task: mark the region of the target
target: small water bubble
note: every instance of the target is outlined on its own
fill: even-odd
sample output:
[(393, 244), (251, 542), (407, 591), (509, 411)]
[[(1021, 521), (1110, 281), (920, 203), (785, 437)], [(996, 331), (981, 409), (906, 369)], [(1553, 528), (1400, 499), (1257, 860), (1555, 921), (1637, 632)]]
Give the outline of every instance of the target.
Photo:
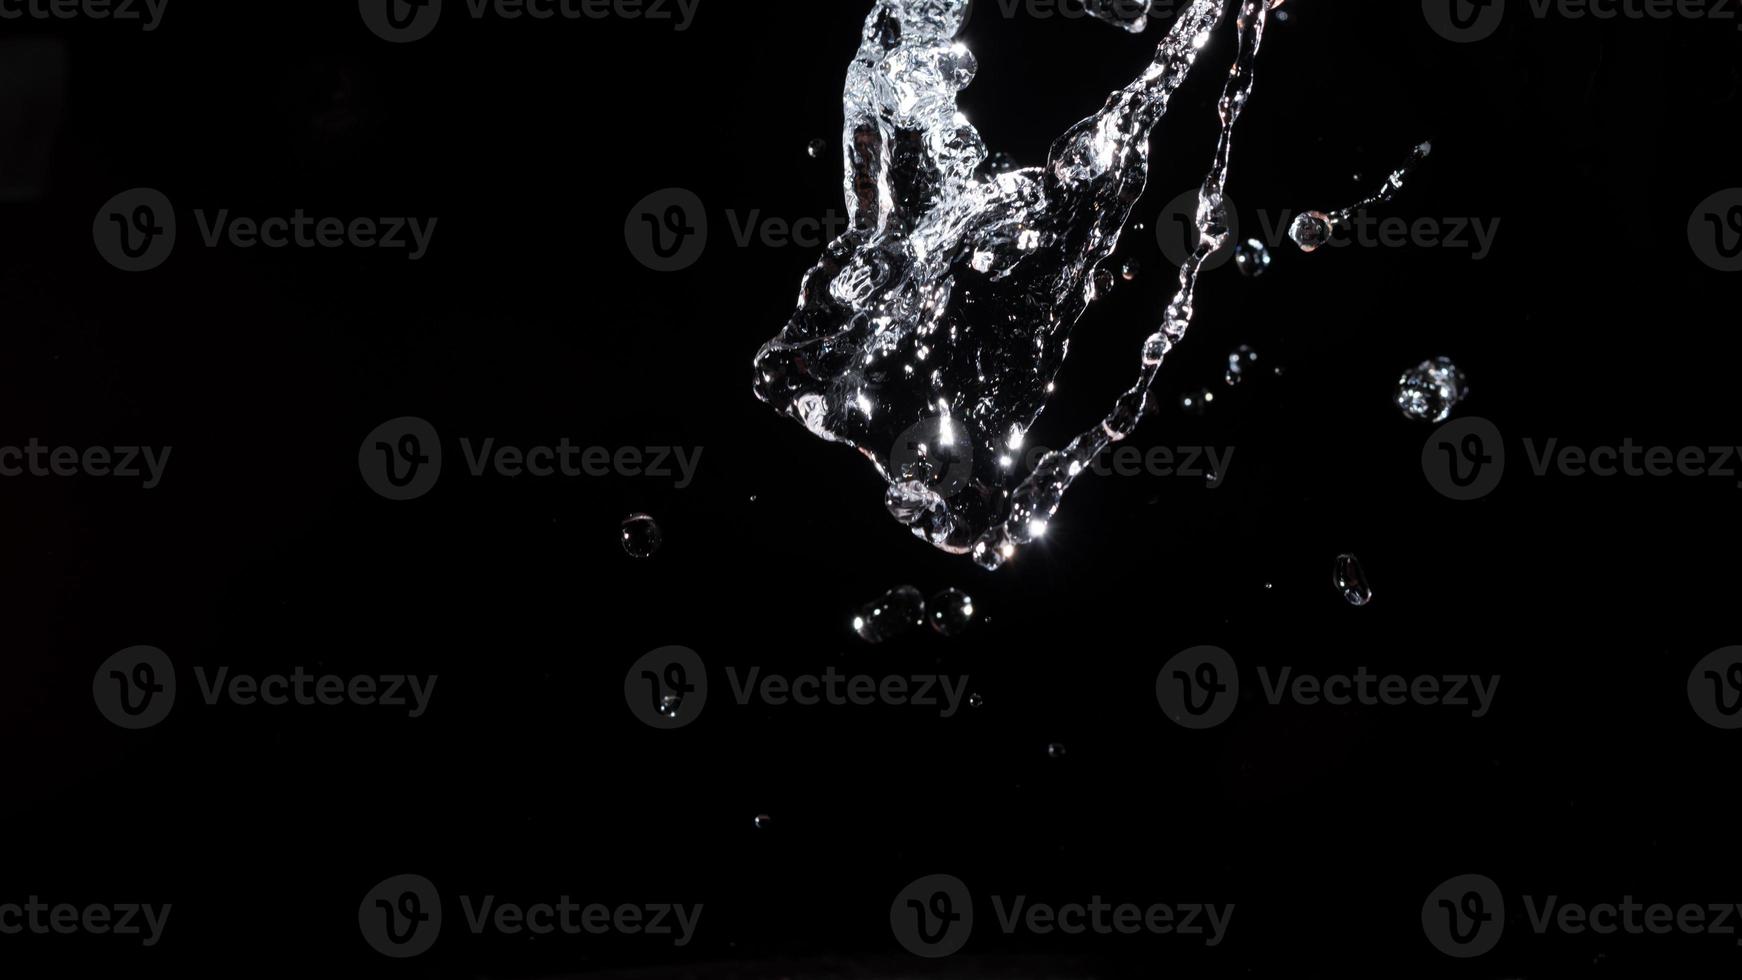
[(820, 159), (828, 152), (829, 146), (828, 141), (822, 138), (815, 138), (810, 141), (807, 146), (807, 153), (813, 159)]
[(1236, 246), (1234, 258), (1237, 269), (1244, 275), (1251, 278), (1262, 276), (1271, 266), (1272, 256), (1265, 244), (1258, 239), (1250, 239)]
[(753, 819), (753, 826), (759, 830), (764, 830), (769, 828), (772, 823), (772, 817), (767, 814), (758, 814)]
[(1426, 361), (1403, 373), (1397, 384), (1395, 399), (1397, 406), (1407, 418), (1424, 421), (1441, 422), (1448, 418), (1454, 406), (1469, 395), (1465, 374), (1448, 358), (1443, 356)]
[(927, 606), (929, 622), (934, 630), (944, 636), (953, 636), (962, 632), (972, 624), (976, 614), (973, 599), (966, 592), (953, 588), (946, 588), (935, 595)]
[(1224, 380), (1230, 386), (1238, 386), (1244, 379), (1247, 372), (1256, 370), (1259, 360), (1259, 354), (1249, 345), (1241, 345), (1228, 355), (1228, 365)]
[(1181, 396), (1180, 403), (1181, 409), (1189, 414), (1199, 416), (1205, 415), (1215, 399), (1215, 392), (1207, 388)]
[(1111, 294), (1117, 282), (1115, 274), (1111, 270), (1105, 269), (1098, 269), (1092, 279), (1092, 300), (1101, 299)]
[(678, 717), (682, 706), (682, 697), (677, 695), (665, 695), (660, 698), (659, 705), (659, 714), (668, 719), (674, 719)]
[(1140, 262), (1135, 258), (1127, 258), (1123, 264), (1121, 270), (1121, 278), (1125, 281), (1129, 282), (1134, 280), (1137, 276), (1140, 270)]
[(1054, 742), (1048, 745), (1046, 751), (1048, 758), (1054, 760), (1059, 760), (1065, 758), (1067, 754), (1067, 748), (1061, 743)]
[(663, 531), (655, 520), (647, 514), (635, 513), (625, 518), (621, 526), (620, 539), (625, 552), (632, 557), (641, 559), (650, 558), (658, 551), (663, 542)]
[(1358, 607), (1365, 606), (1372, 600), (1373, 592), (1362, 566), (1355, 555), (1345, 553), (1337, 557), (1334, 569), (1334, 584), (1349, 604)]
[(985, 703), (983, 696), (976, 692), (969, 695), (967, 701), (969, 708), (979, 708)]
[(1330, 240), (1331, 228), (1329, 216), (1319, 211), (1308, 211), (1296, 216), (1289, 232), (1290, 239), (1304, 252), (1310, 253), (1325, 245)]
[(899, 586), (862, 608), (852, 621), (853, 630), (867, 643), (880, 643), (920, 625), (925, 619), (925, 603), (922, 594), (911, 586)]

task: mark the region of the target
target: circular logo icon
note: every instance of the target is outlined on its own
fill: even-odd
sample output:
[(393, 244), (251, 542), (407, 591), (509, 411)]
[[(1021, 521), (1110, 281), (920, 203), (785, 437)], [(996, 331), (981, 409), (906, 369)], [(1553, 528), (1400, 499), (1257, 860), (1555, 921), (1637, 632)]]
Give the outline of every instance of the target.
[(1440, 951), (1455, 958), (1472, 958), (1486, 953), (1498, 943), (1504, 928), (1504, 900), (1498, 886), (1484, 875), (1467, 874), (1449, 879), (1433, 890), (1424, 902), (1421, 915), (1423, 928), (1428, 940)]
[(128, 272), (142, 272), (155, 269), (170, 257), (176, 238), (176, 218), (170, 201), (162, 192), (148, 188), (136, 188), (115, 195), (99, 209), (93, 222), (93, 239), (99, 255), (115, 268)]
[(938, 874), (919, 878), (900, 891), (891, 905), (890, 922), (896, 940), (909, 952), (925, 958), (947, 957), (960, 950), (970, 937), (973, 925), (973, 907), (972, 898), (965, 884), (953, 875)]
[(176, 685), (173, 664), (164, 652), (152, 646), (140, 645), (124, 649), (110, 656), (96, 669), (92, 684), (93, 698), (100, 713), (111, 722), (124, 729), (135, 730), (149, 728), (161, 722), (169, 713), (175, 701)]
[(625, 223), (625, 238), (629, 251), (644, 266), (657, 272), (674, 272), (688, 268), (699, 259), (706, 245), (708, 230), (706, 211), (699, 197), (691, 191), (680, 188), (669, 188), (649, 194), (631, 209)]
[(1446, 40), (1456, 43), (1471, 43), (1481, 41), (1493, 35), (1504, 19), (1504, 0), (1423, 0), (1423, 11), (1427, 22), (1434, 32)]
[(705, 667), (699, 655), (689, 648), (673, 645), (656, 649), (635, 660), (625, 676), (624, 689), (626, 701), (632, 714), (650, 727), (665, 729), (681, 728), (693, 722), (706, 706), (707, 680)]
[(1238, 704), (1239, 682), (1237, 667), (1231, 655), (1219, 647), (1202, 645), (1179, 652), (1166, 662), (1157, 676), (1156, 695), (1163, 712), (1177, 724), (1187, 729), (1200, 730), (1212, 728), (1226, 721)]
[(369, 433), (359, 447), (358, 464), (364, 482), (379, 495), (390, 500), (403, 501), (421, 497), (433, 487), (440, 475), (442, 459), (439, 437), (431, 424), (421, 418), (401, 417), (384, 423)]
[(970, 437), (964, 423), (946, 416), (935, 416), (920, 421), (904, 430), (896, 439), (889, 452), (889, 473), (894, 481), (919, 483), (946, 500), (966, 487), (973, 478), (973, 450)]
[(1465, 501), (1479, 499), (1491, 493), (1500, 483), (1505, 467), (1504, 445), (1498, 428), (1489, 420), (1479, 417), (1468, 417), (1447, 422), (1430, 435), (1422, 450), (1421, 463), (1425, 477), (1435, 490), (1453, 500)]
[(442, 916), (440, 896), (432, 882), (420, 875), (404, 874), (386, 878), (365, 895), (358, 908), (358, 923), (363, 938), (375, 951), (392, 958), (410, 958), (425, 952), (434, 944), (441, 930)]
[(1722, 729), (1742, 729), (1742, 646), (1728, 646), (1712, 652), (1698, 662), (1690, 673), (1687, 684), (1688, 698), (1695, 713), (1710, 725)]
[(1695, 255), (1706, 265), (1720, 272), (1742, 272), (1742, 188), (1732, 188), (1712, 194), (1696, 208), (1689, 222), (1689, 240)]
[[(1155, 232), (1159, 246), (1166, 259), (1176, 267), (1182, 267), (1201, 241), (1197, 223), (1200, 189), (1194, 188), (1182, 193), (1172, 200), (1156, 219)], [(1225, 197), (1222, 202), (1223, 218), (1229, 230), (1223, 244), (1203, 262), (1202, 271), (1208, 271), (1217, 268), (1227, 262), (1233, 255), (1235, 242), (1239, 241), (1239, 223), (1237, 209), (1231, 200)]]
[(408, 43), (422, 39), (433, 30), (441, 15), (443, 0), (359, 0), (359, 11), (364, 24), (377, 36), (391, 43)]

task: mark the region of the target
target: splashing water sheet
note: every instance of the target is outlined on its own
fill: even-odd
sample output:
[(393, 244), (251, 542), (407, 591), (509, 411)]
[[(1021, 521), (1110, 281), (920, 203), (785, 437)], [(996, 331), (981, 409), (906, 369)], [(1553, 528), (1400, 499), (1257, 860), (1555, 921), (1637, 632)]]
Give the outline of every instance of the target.
[[(797, 312), (754, 359), (756, 394), (825, 440), (849, 444), (868, 457), (888, 483), (884, 502), (893, 515), (932, 545), (996, 569), (1044, 532), (1068, 489), (1101, 451), (1134, 432), (1164, 358), (1190, 327), (1198, 272), (1230, 236), (1223, 201), (1235, 124), (1250, 96), (1268, 11), (1281, 0), (1195, 0), (1180, 11), (1144, 73), (1053, 143), (1044, 166), (1000, 172), (983, 169), (988, 149), (955, 102), (977, 71), (972, 53), (957, 41), (970, 0), (877, 0), (845, 87), (845, 192), (854, 227), (832, 243), (803, 280)], [(1150, 134), (1229, 12), (1234, 12), (1237, 49), (1219, 101), (1220, 131), (1199, 199), (1196, 248), (1181, 267), (1179, 287), (1142, 346), (1138, 376), (1098, 425), (1041, 458), (1025, 477), (1013, 469), (1026, 435), (1044, 409), (1067, 350), (1069, 334), (1094, 295), (1094, 275), (1109, 258), (1147, 181)], [(1089, 6), (1127, 29), (1142, 30), (1119, 3)]]

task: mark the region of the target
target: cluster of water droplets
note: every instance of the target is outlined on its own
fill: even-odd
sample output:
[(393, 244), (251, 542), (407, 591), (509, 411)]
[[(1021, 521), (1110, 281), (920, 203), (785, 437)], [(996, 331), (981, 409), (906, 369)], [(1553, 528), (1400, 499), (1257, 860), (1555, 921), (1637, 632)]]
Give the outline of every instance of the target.
[(956, 588), (946, 588), (937, 593), (928, 603), (918, 589), (908, 585), (902, 585), (890, 590), (858, 610), (851, 621), (854, 632), (865, 642), (873, 644), (882, 643), (927, 623), (941, 636), (954, 636), (966, 630), (976, 619), (974, 600), (966, 593)]

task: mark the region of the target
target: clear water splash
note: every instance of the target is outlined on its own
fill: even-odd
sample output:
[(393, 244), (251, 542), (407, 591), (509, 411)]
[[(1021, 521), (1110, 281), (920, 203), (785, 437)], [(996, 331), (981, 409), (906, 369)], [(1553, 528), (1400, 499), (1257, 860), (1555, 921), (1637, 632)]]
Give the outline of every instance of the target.
[[(933, 545), (995, 569), (1044, 532), (1070, 486), (1104, 448), (1135, 431), (1161, 363), (1191, 323), (1196, 282), (1204, 261), (1230, 237), (1223, 202), (1234, 125), (1250, 96), (1268, 9), (1281, 0), (1195, 0), (1181, 10), (1145, 72), (1054, 143), (1043, 166), (1005, 171), (984, 166), (988, 152), (978, 133), (957, 108), (955, 95), (975, 77), (975, 58), (956, 38), (969, 0), (878, 0), (868, 19), (845, 88), (846, 201), (855, 221), (804, 277), (796, 314), (755, 357), (756, 394), (824, 439), (849, 444), (871, 459), (888, 484), (884, 502), (892, 514)], [(1197, 247), (1180, 269), (1179, 289), (1143, 343), (1137, 379), (1098, 425), (1047, 455), (1017, 484), (1013, 458), (1052, 394), (1073, 326), (1108, 280), (1099, 276), (1146, 184), (1150, 134), (1230, 7), (1236, 10), (1236, 53), (1219, 104), (1221, 129), (1209, 171), (1199, 191)]]
[(1378, 191), (1353, 205), (1334, 212), (1308, 211), (1300, 213), (1291, 225), (1290, 238), (1303, 252), (1312, 253), (1329, 242), (1336, 229), (1366, 210), (1388, 203), (1403, 187), (1408, 178), (1432, 152), (1432, 142), (1422, 142), (1414, 148), (1401, 166), (1390, 175)]

